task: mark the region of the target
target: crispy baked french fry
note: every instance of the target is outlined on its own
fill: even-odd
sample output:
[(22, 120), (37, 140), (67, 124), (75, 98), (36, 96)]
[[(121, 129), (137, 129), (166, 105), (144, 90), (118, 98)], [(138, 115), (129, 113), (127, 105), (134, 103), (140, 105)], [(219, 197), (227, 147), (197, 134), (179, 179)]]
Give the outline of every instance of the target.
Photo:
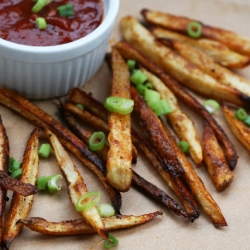
[[(57, 236), (79, 235), (90, 234), (96, 233), (96, 229), (92, 228), (82, 219), (71, 220), (58, 222), (50, 222), (42, 218), (36, 217), (31, 217), (23, 220), (19, 220), (18, 223), (23, 225), (34, 231), (39, 233)], [(113, 216), (106, 218), (102, 219), (105, 226), (107, 230), (112, 231), (116, 230), (129, 228), (143, 224), (150, 221), (156, 217), (163, 214), (159, 211), (151, 213), (137, 216), (129, 215)]]
[(5, 89), (0, 89), (0, 103), (13, 110), (14, 110), (23, 116), (31, 122), (36, 125), (41, 125), (49, 129), (56, 134), (62, 144), (71, 152), (87, 167), (94, 172), (110, 196), (111, 202), (118, 214), (121, 206), (121, 196), (119, 192), (108, 184), (105, 177), (106, 171), (105, 165), (99, 157), (91, 152), (86, 144), (85, 144), (71, 132), (51, 116), (37, 106), (26, 99), (22, 97), (13, 91)]
[(215, 226), (216, 227), (227, 226), (227, 223), (220, 209), (220, 208), (214, 200), (211, 195), (206, 188), (203, 182), (197, 174), (194, 169), (190, 162), (187, 159), (185, 155), (178, 146), (174, 138), (171, 134), (169, 130), (165, 127), (166, 134), (167, 134), (171, 143), (171, 145), (175, 150), (178, 158), (185, 172), (183, 176), (187, 184), (191, 190), (194, 196), (201, 206), (203, 210), (206, 214), (211, 220)]
[(233, 112), (229, 109), (227, 105), (223, 104), (222, 107), (223, 113), (228, 125), (236, 138), (240, 141), (243, 146), (246, 147), (247, 150), (250, 154), (250, 130), (243, 122), (239, 120), (235, 117)]
[(241, 54), (245, 55), (250, 56), (250, 40), (234, 32), (226, 30), (221, 28), (209, 26), (197, 20), (185, 17), (159, 12), (143, 9), (141, 12), (146, 21), (152, 24), (156, 25), (183, 33), (183, 34), (187, 35), (187, 27), (190, 22), (193, 21), (199, 22), (202, 26), (201, 36), (207, 38), (218, 41), (224, 44), (231, 49)]
[[(49, 129), (45, 129), (46, 138), (47, 137), (51, 144), (59, 166), (66, 180), (68, 191), (68, 193), (74, 207), (75, 207), (80, 197), (88, 192), (88, 190), (80, 173), (75, 166), (67, 152), (62, 145), (58, 139), (55, 134), (53, 134)], [(106, 238), (108, 237), (108, 233), (102, 221), (102, 219), (95, 205), (86, 210), (79, 212), (85, 219), (87, 223), (97, 231), (99, 235)], [(82, 202), (90, 202), (91, 198), (86, 199)]]
[[(25, 218), (31, 209), (34, 201), (34, 195), (32, 195), (25, 197), (18, 194), (14, 192), (12, 199), (10, 208), (9, 213), (7, 218), (5, 231), (3, 237), (3, 243), (5, 248), (9, 249), (10, 244), (11, 244), (15, 237), (19, 234), (23, 227), (23, 225), (15, 223), (20, 219), (25, 219)], [(39, 128), (35, 128), (32, 133), (27, 143), (23, 158), (22, 165), (22, 174), (19, 180), (24, 183), (29, 183), (35, 185), (36, 180), (38, 171), (39, 155), (38, 157), (39, 132)]]
[(176, 40), (182, 42), (189, 45), (212, 58), (214, 62), (219, 63), (219, 64), (231, 69), (237, 69), (245, 67), (250, 64), (250, 59), (248, 56), (242, 55), (236, 52), (229, 49), (228, 47), (221, 43), (216, 41), (203, 38), (204, 39), (193, 39), (189, 37), (176, 32), (171, 31), (160, 27), (152, 27), (150, 29), (156, 37), (160, 38), (164, 38), (172, 40)]
[(210, 57), (199, 51), (184, 43), (179, 41), (173, 40), (160, 39), (161, 42), (173, 48), (182, 56), (196, 65), (202, 70), (208, 74), (210, 75), (221, 83), (236, 89), (242, 93), (248, 96), (250, 96), (250, 82), (242, 77), (223, 67), (213, 61)]
[(151, 142), (157, 149), (164, 162), (165, 169), (170, 172), (172, 176), (178, 177), (176, 176), (181, 176), (184, 172), (176, 156), (174, 149), (170, 146), (169, 140), (164, 131), (164, 129), (159, 119), (152, 110), (146, 103), (141, 95), (137, 91), (132, 85), (130, 89), (131, 93), (131, 96), (134, 101), (134, 110), (137, 114), (140, 120), (141, 125), (145, 128), (150, 138)]
[[(9, 154), (9, 141), (2, 119), (0, 114), (0, 171), (5, 174), (7, 175), (6, 173), (8, 168)], [(4, 230), (5, 218), (6, 198), (6, 188), (2, 186), (0, 188), (0, 245), (2, 245), (3, 235)]]
[[(107, 173), (106, 177), (109, 183), (121, 192), (125, 192), (129, 190), (131, 185), (132, 179), (132, 151), (131, 128), (131, 118), (130, 114), (125, 114), (125, 115), (114, 112), (108, 112), (108, 123), (109, 129), (108, 140), (110, 148), (108, 154), (107, 162), (106, 163)], [(130, 85), (130, 77), (128, 67), (126, 63), (120, 55), (117, 50), (113, 49), (111, 56), (111, 61), (113, 80), (112, 78), (111, 94), (110, 96), (130, 99), (130, 93), (129, 89)]]
[(180, 108), (174, 95), (161, 80), (149, 71), (142, 67), (141, 68), (142, 72), (148, 77), (148, 81), (153, 85), (154, 89), (160, 93), (162, 99), (166, 99), (169, 103), (173, 110), (167, 117), (178, 137), (181, 140), (187, 141), (189, 145), (189, 151), (192, 158), (197, 165), (200, 165), (202, 162), (202, 150), (199, 135), (194, 125), (194, 123)]
[(134, 18), (130, 16), (125, 16), (121, 21), (122, 32), (124, 39), (135, 47), (140, 51), (159, 67), (188, 88), (206, 97), (229, 102), (241, 106), (249, 106), (250, 102), (250, 97), (249, 97), (226, 85), (221, 84), (212, 77), (201, 70), (194, 64), (179, 55), (171, 49), (156, 41), (155, 36), (145, 28)]
[(235, 167), (238, 160), (238, 156), (234, 146), (224, 131), (216, 121), (196, 99), (192, 97), (192, 95), (188, 92), (176, 81), (169, 76), (153, 63), (148, 58), (143, 55), (135, 48), (131, 45), (125, 42), (118, 42), (115, 46), (119, 51), (123, 58), (127, 59), (131, 59), (135, 60), (153, 73), (161, 79), (164, 83), (176, 96), (178, 98), (184, 102), (188, 106), (193, 110), (200, 115), (205, 119), (206, 119), (209, 124), (213, 129), (215, 133), (217, 138), (222, 145), (229, 165), (232, 171)]
[(221, 191), (227, 188), (232, 182), (234, 178), (234, 174), (233, 173), (229, 168), (227, 163), (223, 152), (218, 142), (212, 129), (208, 124), (207, 122), (204, 122), (203, 131), (202, 141), (202, 145), (204, 160), (208, 173), (213, 183), (217, 190), (217, 191)]

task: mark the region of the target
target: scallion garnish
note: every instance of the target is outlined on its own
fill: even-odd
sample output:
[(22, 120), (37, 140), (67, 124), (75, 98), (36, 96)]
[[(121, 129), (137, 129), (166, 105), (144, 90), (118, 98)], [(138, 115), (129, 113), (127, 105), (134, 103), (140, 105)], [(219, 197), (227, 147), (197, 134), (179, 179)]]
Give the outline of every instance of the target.
[(12, 156), (9, 160), (8, 172), (11, 173), (12, 173), (17, 170), (21, 168), (21, 166), (22, 162), (16, 161)]
[(204, 108), (211, 114), (213, 114), (217, 111), (219, 110), (220, 106), (218, 102), (214, 100), (210, 99), (208, 100), (207, 100), (204, 102), (203, 103)]
[(188, 153), (189, 149), (189, 145), (188, 142), (184, 141), (179, 141), (179, 145), (178, 143), (179, 148), (183, 151), (181, 152)]
[(193, 22), (189, 22), (187, 28), (187, 33), (190, 37), (195, 38), (200, 38), (202, 34), (202, 26), (199, 22), (191, 21)]
[(45, 190), (47, 186), (47, 177), (45, 176), (40, 176), (42, 177), (38, 177), (36, 180), (36, 185), (39, 190)]
[(88, 192), (80, 197), (77, 202), (76, 207), (77, 212), (84, 211), (91, 208), (97, 204), (99, 202), (100, 198), (100, 192), (96, 191), (91, 191), (93, 192)]
[(117, 245), (118, 245), (119, 242), (118, 239), (117, 239), (110, 233), (109, 232), (108, 239), (104, 241), (104, 247), (105, 249), (109, 249)]
[(62, 178), (62, 175), (58, 174), (56, 175), (54, 175), (47, 177), (47, 186), (49, 193), (53, 194), (54, 193), (57, 191), (61, 190), (61, 185), (58, 184), (58, 181), (62, 180), (63, 176)]
[(154, 90), (146, 88), (144, 92), (144, 97), (145, 101), (149, 104), (151, 103), (160, 101), (161, 98), (160, 93)]
[(97, 209), (101, 217), (105, 217), (103, 218), (109, 217), (115, 215), (115, 210), (113, 206), (109, 204), (103, 203), (105, 204), (101, 204), (100, 206), (97, 206)]
[(84, 106), (81, 104), (76, 104), (77, 107), (83, 110), (84, 110)]
[(132, 76), (131, 74), (130, 81), (135, 85), (142, 84), (147, 80), (147, 76), (140, 70), (134, 70)]
[(48, 158), (51, 152), (51, 148), (52, 149), (50, 144), (48, 143), (43, 143), (40, 147), (38, 151), (39, 156), (43, 158)]
[(112, 96), (105, 99), (104, 107), (108, 110), (112, 112), (115, 112), (121, 114), (128, 114), (132, 112), (133, 110), (134, 105), (134, 101), (131, 99), (118, 97)]
[(173, 111), (167, 100), (163, 99), (160, 100), (155, 102), (149, 102), (149, 104), (148, 104), (150, 107), (154, 112), (157, 116), (167, 115), (171, 113)]
[(53, 0), (37, 0), (35, 5), (33, 6), (32, 11), (33, 13), (37, 13), (38, 12)]
[(17, 169), (13, 172), (11, 173), (11, 177), (17, 179), (22, 175), (22, 170), (23, 169), (19, 168)]
[(47, 28), (47, 24), (45, 19), (42, 17), (37, 17), (35, 21), (37, 26), (40, 30), (45, 29)]
[(94, 151), (98, 151), (102, 149), (105, 144), (106, 140), (106, 138), (105, 134), (101, 131), (97, 132), (94, 132), (90, 138), (89, 141), (89, 148)]
[(65, 17), (70, 17), (74, 16), (74, 12), (73, 5), (70, 3), (57, 7), (58, 12), (60, 16)]
[(127, 64), (130, 72), (131, 71), (134, 70), (134, 69), (136, 65), (136, 61), (134, 60), (127, 60)]
[(248, 115), (247, 115), (246, 111), (242, 108), (240, 108), (235, 112), (235, 116), (238, 120), (242, 121), (246, 120)]

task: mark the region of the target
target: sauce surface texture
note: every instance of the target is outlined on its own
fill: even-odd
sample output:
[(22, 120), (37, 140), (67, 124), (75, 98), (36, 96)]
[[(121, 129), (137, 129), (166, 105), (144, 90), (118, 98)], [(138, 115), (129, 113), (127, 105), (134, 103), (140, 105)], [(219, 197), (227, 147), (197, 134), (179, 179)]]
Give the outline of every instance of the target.
[[(19, 44), (37, 46), (49, 46), (63, 44), (76, 40), (85, 36), (98, 27), (102, 21), (103, 15), (103, 4), (101, 0), (54, 0), (37, 13), (32, 13), (32, 9), (35, 3), (33, 0), (2, 0), (0, 3), (0, 38)], [(57, 7), (72, 2), (74, 10), (74, 17), (60, 17), (57, 11)], [(47, 28), (44, 30), (39, 30), (35, 23), (36, 17), (45, 17), (47, 24)]]

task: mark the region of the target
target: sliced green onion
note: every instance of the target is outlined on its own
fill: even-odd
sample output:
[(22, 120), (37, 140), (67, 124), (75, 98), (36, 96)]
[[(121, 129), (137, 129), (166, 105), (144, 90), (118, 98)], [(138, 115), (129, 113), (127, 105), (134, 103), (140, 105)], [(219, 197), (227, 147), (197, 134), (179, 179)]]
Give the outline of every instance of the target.
[(147, 76), (140, 70), (135, 70), (131, 76), (130, 79), (131, 82), (136, 85), (141, 84), (142, 84), (147, 80)]
[(13, 172), (11, 173), (11, 177), (17, 179), (22, 175), (22, 169), (20, 168), (18, 169), (17, 169)]
[(248, 116), (246, 112), (243, 108), (239, 108), (235, 113), (235, 116), (238, 120), (243, 121), (248, 117), (246, 116)]
[(210, 99), (208, 100), (207, 100), (204, 102), (203, 103), (204, 108), (211, 114), (213, 114), (219, 110), (220, 106), (220, 105), (217, 101)]
[(57, 182), (63, 178), (62, 175), (58, 174), (56, 175), (54, 175), (47, 177), (47, 185), (48, 191), (52, 194), (56, 192), (57, 191), (61, 190), (61, 185), (57, 185), (59, 184)]
[(250, 127), (250, 116), (246, 116), (248, 117), (244, 120), (244, 122), (248, 127)]
[(193, 21), (191, 23), (190, 21), (187, 27), (187, 33), (190, 37), (195, 38), (200, 38), (202, 34), (202, 25), (200, 23)]
[(101, 204), (100, 206), (97, 206), (97, 209), (101, 217), (105, 217), (103, 218), (109, 217), (115, 215), (115, 210), (113, 206), (109, 204), (103, 203), (105, 204)]
[(45, 29), (47, 28), (47, 24), (45, 19), (42, 17), (37, 17), (35, 21), (37, 26), (40, 30)]
[(157, 116), (166, 115), (170, 114), (173, 111), (167, 100), (163, 99), (160, 100), (155, 102), (150, 102), (149, 105), (154, 112)]
[(144, 86), (149, 89), (153, 89), (153, 85), (149, 82), (147, 82), (147, 84), (146, 82)]
[(21, 167), (22, 162), (16, 161), (12, 156), (9, 160), (8, 172), (11, 173), (12, 173), (16, 170), (20, 169)]
[(74, 16), (74, 12), (73, 5), (70, 3), (57, 7), (57, 10), (60, 16), (65, 17), (70, 17)]
[(110, 233), (109, 232), (108, 239), (104, 241), (104, 247), (105, 249), (109, 249), (117, 245), (118, 245), (119, 242), (118, 239), (117, 239)]
[(105, 99), (104, 107), (108, 110), (112, 112), (114, 112), (122, 114), (128, 114), (132, 112), (133, 111), (134, 101), (131, 99), (116, 97), (112, 96)]
[(47, 186), (47, 183), (48, 181), (46, 176), (40, 176), (42, 177), (38, 177), (36, 180), (36, 185), (39, 190), (45, 190)]
[[(84, 211), (91, 208), (97, 204), (99, 202), (100, 198), (100, 192), (96, 191), (92, 191), (85, 194), (79, 198), (76, 205), (76, 209), (78, 212), (83, 211)], [(85, 202), (82, 205), (82, 203), (84, 200)], [(94, 198), (96, 199), (93, 199)]]
[(48, 158), (51, 152), (51, 148), (52, 149), (50, 144), (48, 143), (43, 143), (40, 147), (38, 151), (39, 156), (43, 158)]
[(84, 106), (83, 105), (79, 103), (80, 104), (76, 104), (77, 107), (83, 110), (84, 110)]
[(127, 60), (127, 64), (130, 72), (131, 71), (134, 70), (136, 65), (136, 61), (134, 60)]
[(136, 90), (142, 95), (144, 95), (144, 92), (146, 88), (145, 85), (141, 84), (137, 84), (139, 85), (136, 85)]
[(179, 141), (179, 145), (178, 143), (179, 148), (183, 151), (181, 152), (188, 153), (189, 149), (189, 144), (185, 141)]
[(104, 146), (106, 141), (106, 137), (104, 133), (101, 131), (97, 132), (94, 132), (90, 138), (89, 141), (89, 148), (94, 151), (98, 151), (102, 149)]
[(161, 98), (160, 93), (154, 90), (153, 90), (146, 88), (144, 92), (144, 98), (147, 103), (160, 101)]
[(32, 11), (33, 13), (37, 13), (38, 12), (53, 0), (37, 0), (35, 5), (33, 6)]

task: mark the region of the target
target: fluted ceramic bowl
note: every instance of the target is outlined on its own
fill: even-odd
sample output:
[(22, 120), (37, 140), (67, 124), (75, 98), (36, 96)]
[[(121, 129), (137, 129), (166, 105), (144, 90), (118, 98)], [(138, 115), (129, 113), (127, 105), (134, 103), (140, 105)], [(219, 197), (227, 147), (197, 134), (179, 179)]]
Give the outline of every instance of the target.
[(74, 87), (81, 87), (90, 80), (100, 67), (103, 61), (108, 43), (109, 38), (117, 16), (119, 8), (119, 0), (103, 0), (104, 6), (104, 15), (102, 23), (96, 29), (86, 36), (75, 41), (65, 44), (53, 46), (32, 46), (22, 45), (0, 39), (0, 87), (5, 87), (14, 90), (28, 98), (35, 99), (44, 99), (66, 95)]

